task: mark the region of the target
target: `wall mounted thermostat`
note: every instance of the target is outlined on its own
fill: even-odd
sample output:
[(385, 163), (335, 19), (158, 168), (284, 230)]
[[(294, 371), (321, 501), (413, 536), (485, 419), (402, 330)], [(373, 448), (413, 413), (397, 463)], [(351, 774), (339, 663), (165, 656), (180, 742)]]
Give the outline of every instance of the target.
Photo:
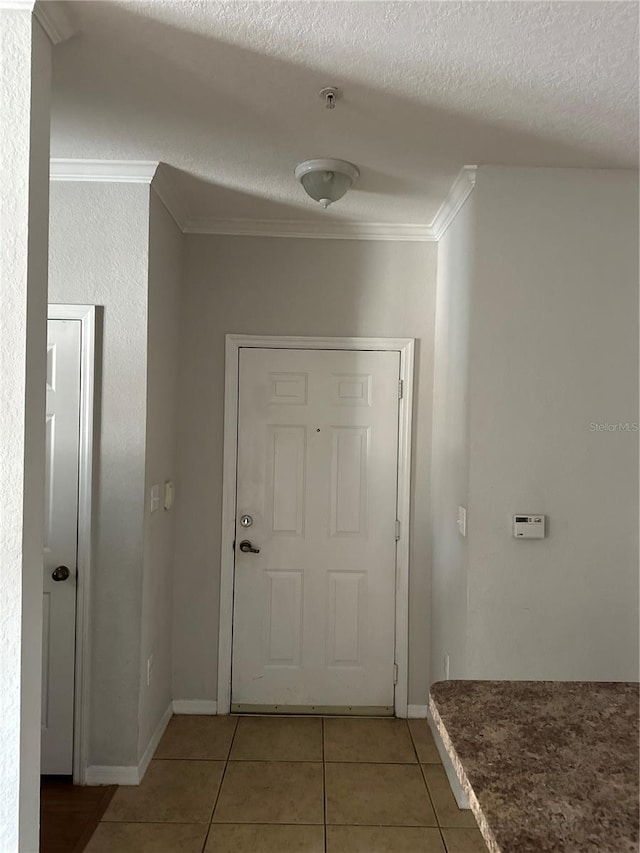
[(514, 538), (545, 538), (545, 516), (540, 514), (530, 515), (522, 515), (518, 514), (513, 516), (513, 534)]

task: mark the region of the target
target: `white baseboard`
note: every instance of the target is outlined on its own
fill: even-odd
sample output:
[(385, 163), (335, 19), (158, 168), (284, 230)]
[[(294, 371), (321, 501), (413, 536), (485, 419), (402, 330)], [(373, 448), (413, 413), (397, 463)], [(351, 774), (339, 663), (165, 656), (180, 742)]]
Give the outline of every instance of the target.
[(427, 717), (433, 736), (434, 740), (442, 761), (443, 766), (459, 809), (471, 809), (470, 805), (458, 778), (451, 759), (448, 754), (441, 737), (430, 710)]
[(407, 717), (413, 719), (423, 719), (427, 718), (428, 709), (427, 705), (421, 705), (409, 704), (407, 707)]
[(107, 785), (135, 785), (139, 784), (138, 766), (96, 766), (88, 766), (86, 770), (86, 785), (90, 786)]
[(212, 700), (173, 700), (173, 713), (177, 715), (217, 715), (217, 702)]
[(138, 784), (141, 782), (152, 759), (156, 749), (173, 715), (173, 711), (172, 702), (170, 702), (158, 724), (138, 765)]
[(86, 784), (91, 786), (102, 785), (139, 785), (145, 774), (161, 739), (173, 714), (173, 707), (170, 703), (158, 724), (141, 759), (137, 766), (88, 766), (86, 772)]

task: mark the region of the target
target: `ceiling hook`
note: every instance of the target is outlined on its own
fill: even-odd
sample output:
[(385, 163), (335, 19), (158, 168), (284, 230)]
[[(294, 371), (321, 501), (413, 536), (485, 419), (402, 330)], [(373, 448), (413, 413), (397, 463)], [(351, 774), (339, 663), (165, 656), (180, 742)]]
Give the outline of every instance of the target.
[(319, 96), (325, 100), (325, 105), (327, 109), (335, 109), (335, 103), (339, 96), (339, 91), (337, 87), (329, 86), (331, 87), (325, 87), (320, 90)]

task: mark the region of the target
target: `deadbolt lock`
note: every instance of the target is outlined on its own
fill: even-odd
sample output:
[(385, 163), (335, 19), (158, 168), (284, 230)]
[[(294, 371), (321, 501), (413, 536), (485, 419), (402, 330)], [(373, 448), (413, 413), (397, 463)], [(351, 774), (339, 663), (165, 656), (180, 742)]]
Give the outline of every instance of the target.
[(70, 569), (66, 566), (62, 565), (55, 568), (52, 573), (52, 579), (57, 582), (64, 581), (68, 579), (70, 575)]

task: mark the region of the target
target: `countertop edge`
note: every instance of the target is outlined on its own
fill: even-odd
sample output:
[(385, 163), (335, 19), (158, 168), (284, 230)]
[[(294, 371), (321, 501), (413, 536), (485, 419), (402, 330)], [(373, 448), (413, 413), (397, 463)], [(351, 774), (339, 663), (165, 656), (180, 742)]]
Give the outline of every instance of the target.
[(451, 740), (437, 708), (436, 702), (430, 693), (429, 698), (429, 706), (431, 715), (460, 783), (467, 798), (484, 840), (491, 853), (503, 853), (488, 823), (477, 798)]

